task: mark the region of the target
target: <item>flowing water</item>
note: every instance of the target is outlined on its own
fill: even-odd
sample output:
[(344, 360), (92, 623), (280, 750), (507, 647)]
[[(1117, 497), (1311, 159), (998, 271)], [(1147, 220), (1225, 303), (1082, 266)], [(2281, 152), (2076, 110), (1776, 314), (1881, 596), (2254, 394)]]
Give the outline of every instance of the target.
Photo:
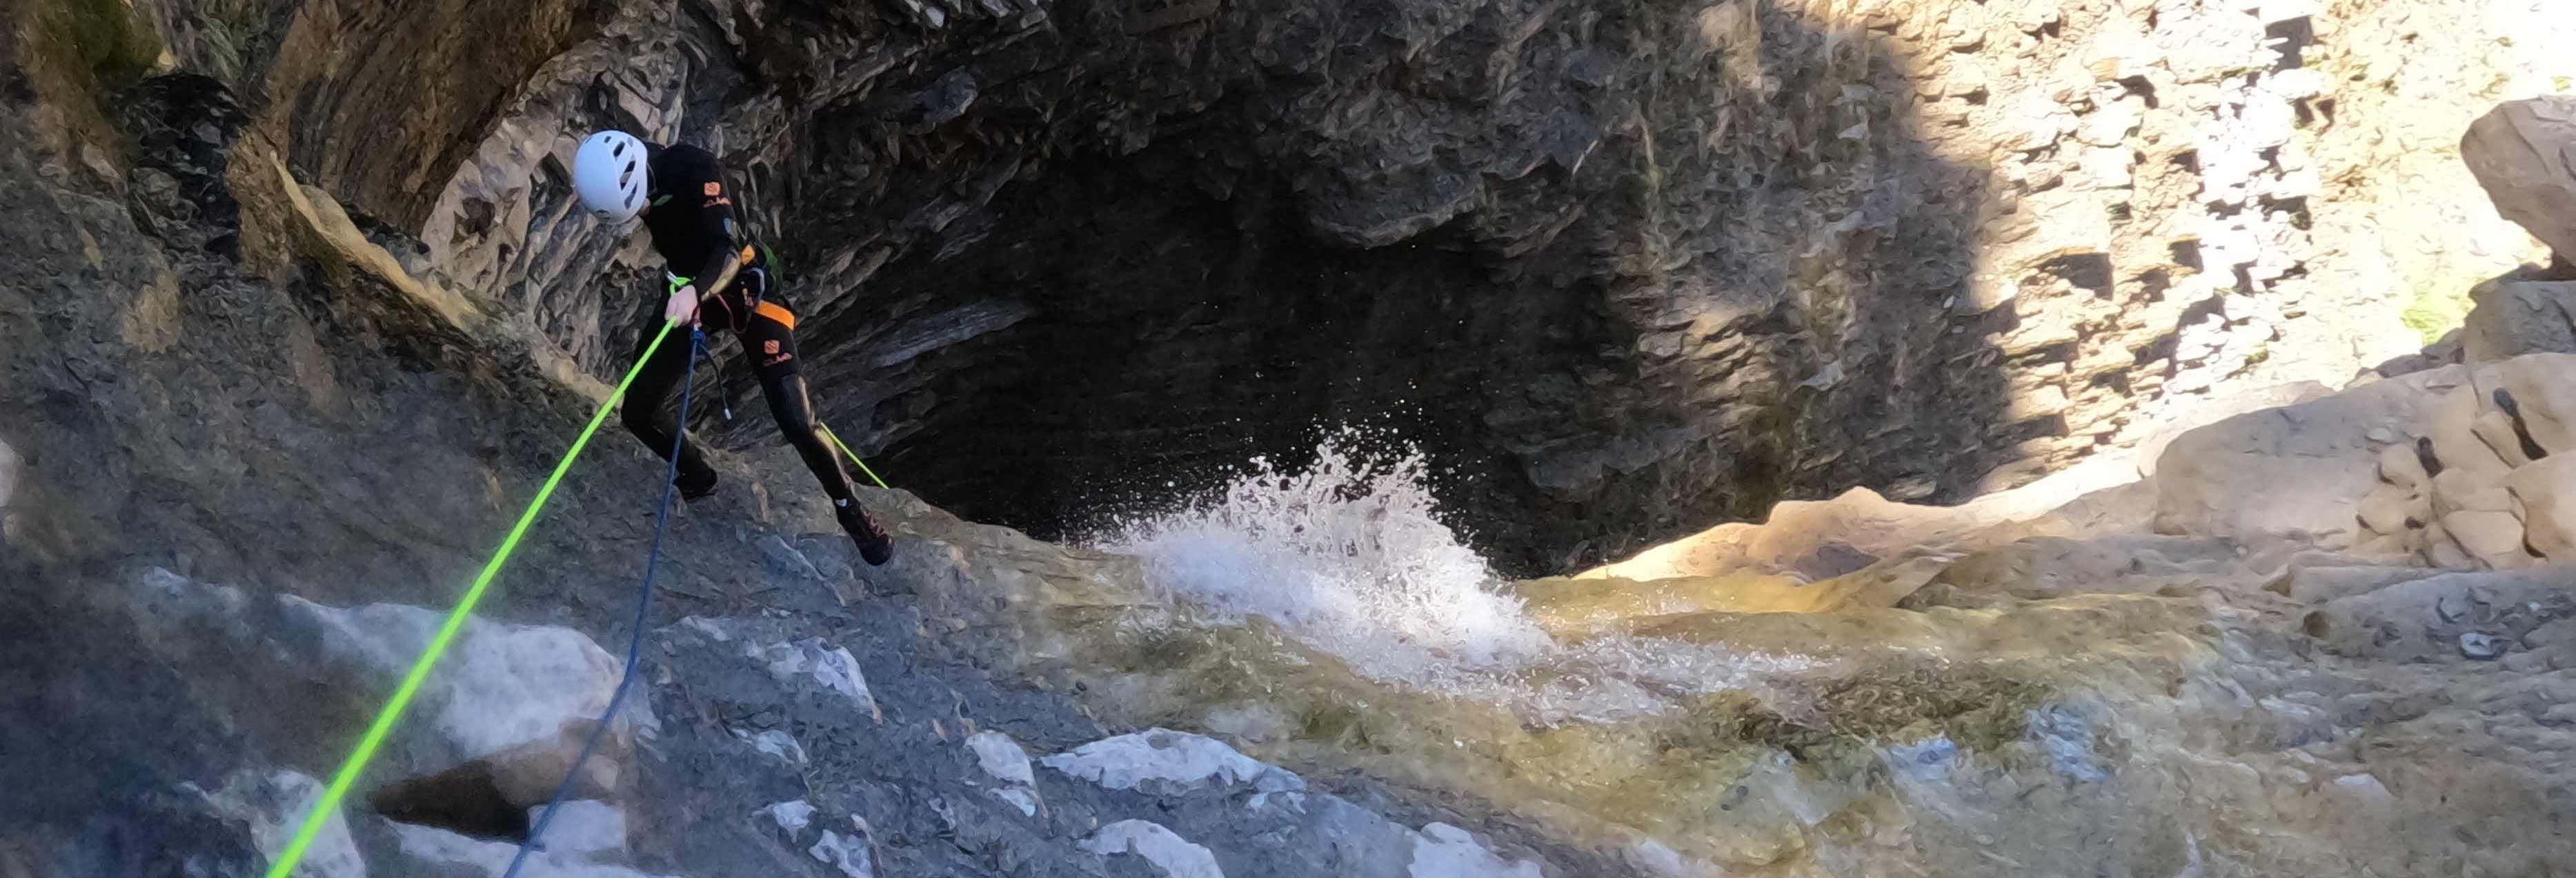
[(1335, 438), (1318, 447), (1314, 464), (1298, 472), (1282, 472), (1267, 459), (1257, 457), (1213, 498), (1175, 511), (1125, 522), (1100, 543), (1101, 548), (1143, 558), (1150, 586), (1169, 598), (1193, 602), (1231, 618), (1263, 616), (1293, 632), (1308, 645), (1340, 656), (1369, 676), (1437, 686), (1459, 674), (1485, 674), (1526, 664), (1553, 647), (1547, 635), (1524, 614), (1520, 601), (1502, 592), (1489, 565), (1437, 519), (1421, 455), (1409, 451), (1391, 460), (1371, 460)]
[(1382, 777), (1436, 789), (1468, 792), (1589, 836), (1703, 857), (1764, 859), (1796, 844), (1780, 818), (1748, 828), (1711, 829), (1712, 807), (1738, 808), (1744, 778), (1777, 773), (1776, 711), (1811, 698), (1773, 682), (1834, 663), (1828, 659), (1711, 636), (1657, 600), (1622, 601), (1606, 623), (1568, 624), (1562, 603), (1587, 604), (1638, 584), (1587, 580), (1579, 590), (1547, 589), (1503, 580), (1441, 520), (1424, 458), (1409, 450), (1373, 454), (1361, 449), (1385, 446), (1346, 432), (1320, 444), (1309, 466), (1292, 470), (1259, 459), (1206, 499), (1106, 527), (1094, 547), (1138, 558), (1147, 588), (1178, 612), (1118, 637), (1121, 646), (1156, 644), (1112, 663), (1127, 674), (1106, 688), (1122, 713), (1148, 720), (1234, 733), (1270, 756), (1306, 763), (1359, 765)]
[(1311, 649), (1334, 656), (1373, 681), (1430, 695), (1504, 705), (1529, 722), (1611, 721), (1681, 709), (1669, 692), (1697, 696), (1751, 685), (1759, 673), (1808, 666), (1803, 656), (1729, 653), (1675, 641), (1616, 635), (1560, 640), (1439, 515), (1426, 459), (1410, 446), (1377, 455), (1362, 449), (1384, 445), (1347, 430), (1320, 443), (1309, 466), (1291, 472), (1258, 457), (1213, 496), (1163, 513), (1129, 519), (1109, 529), (1095, 547), (1142, 559), (1148, 586), (1165, 599), (1194, 606), (1225, 622), (1263, 618)]
[[(2330, 814), (2232, 761), (2237, 752), (2265, 753), (2278, 724), (2246, 699), (2242, 667), (2214, 660), (2209, 608), (2182, 594), (2073, 594), (2058, 599), (1899, 609), (1890, 604), (1955, 563), (1949, 551), (1891, 557), (1819, 582), (1777, 569), (1644, 582), (1616, 579), (1505, 581), (1442, 519), (1423, 457), (1347, 431), (1322, 443), (1304, 467), (1258, 460), (1199, 500), (1101, 527), (1090, 546), (1134, 562), (1078, 568), (1031, 586), (1023, 640), (1080, 684), (1087, 700), (1124, 722), (1220, 733), (1262, 758), (1310, 769), (1346, 768), (1618, 851), (1646, 872), (1686, 874), (2175, 874), (2198, 862), (2200, 840), (2247, 824), (2249, 814)], [(2350, 844), (2299, 846), (2298, 836), (2263, 831), (2240, 846), (2295, 858), (2334, 856)], [(2220, 788), (2251, 805), (2241, 811), (2184, 802)]]

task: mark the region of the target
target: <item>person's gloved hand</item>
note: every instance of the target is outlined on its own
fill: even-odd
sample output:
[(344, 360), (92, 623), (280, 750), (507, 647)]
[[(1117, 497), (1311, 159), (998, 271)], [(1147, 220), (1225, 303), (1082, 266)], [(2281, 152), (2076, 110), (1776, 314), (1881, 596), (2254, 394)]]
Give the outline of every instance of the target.
[(692, 284), (673, 291), (667, 300), (664, 315), (667, 321), (676, 325), (694, 325), (698, 315), (699, 295)]

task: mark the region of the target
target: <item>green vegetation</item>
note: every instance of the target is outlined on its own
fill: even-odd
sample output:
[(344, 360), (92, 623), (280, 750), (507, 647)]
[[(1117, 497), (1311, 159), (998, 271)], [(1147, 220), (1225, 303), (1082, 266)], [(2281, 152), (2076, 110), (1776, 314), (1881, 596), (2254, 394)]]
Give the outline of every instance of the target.
[(2008, 678), (1975, 665), (1902, 667), (1844, 679), (1815, 694), (1812, 710), (1797, 718), (1773, 712), (1751, 698), (1732, 692), (1702, 705), (1701, 720), (1715, 720), (1711, 729), (1719, 736), (1784, 749), (1805, 759), (1817, 758), (1837, 745), (1867, 747), (1944, 735), (1973, 750), (1991, 751), (2024, 736), (2026, 714), (2047, 699), (2048, 689), (2034, 683)]
[(2405, 325), (2417, 332), (2425, 344), (2429, 345), (2439, 340), (2443, 335), (2461, 326), (2473, 303), (2465, 292), (2450, 292), (2434, 290), (2419, 290), (2402, 313), (2401, 318)]

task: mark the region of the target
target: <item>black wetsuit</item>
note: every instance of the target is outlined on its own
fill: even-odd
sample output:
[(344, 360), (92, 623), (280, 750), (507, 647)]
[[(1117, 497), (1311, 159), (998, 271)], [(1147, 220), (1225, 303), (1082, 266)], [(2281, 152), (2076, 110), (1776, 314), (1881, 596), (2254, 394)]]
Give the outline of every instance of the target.
[[(780, 430), (837, 505), (854, 497), (840, 459), (820, 433), (799, 365), (793, 329), (797, 318), (783, 300), (767, 250), (752, 245), (737, 230), (728, 183), (715, 156), (698, 146), (648, 146), (651, 187), (643, 220), (674, 278), (670, 289), (699, 280), (699, 323), (712, 330), (731, 330), (741, 340)], [(677, 329), (652, 355), (629, 389), (622, 419), (629, 430), (666, 459), (673, 446), (675, 425), (668, 409), (671, 397), (686, 370), (691, 347)], [(717, 477), (692, 442), (682, 445), (677, 480), (684, 493), (697, 497), (712, 489)], [(634, 356), (642, 356), (663, 318), (659, 307), (652, 309)], [(733, 279), (712, 292), (704, 284), (720, 282), (729, 270)]]

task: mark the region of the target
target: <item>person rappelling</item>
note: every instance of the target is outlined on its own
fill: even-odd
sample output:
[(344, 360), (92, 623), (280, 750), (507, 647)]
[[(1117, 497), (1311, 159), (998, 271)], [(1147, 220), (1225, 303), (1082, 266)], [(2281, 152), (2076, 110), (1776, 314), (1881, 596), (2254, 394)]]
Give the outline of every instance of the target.
[[(710, 151), (690, 145), (659, 146), (617, 130), (596, 132), (579, 145), (572, 178), (578, 199), (603, 223), (617, 229), (641, 215), (656, 251), (665, 259), (669, 291), (661, 317), (671, 323), (731, 330), (743, 344), (779, 429), (832, 499), (836, 517), (869, 565), (883, 565), (892, 554), (888, 536), (857, 503), (849, 478), (816, 421), (798, 359), (794, 330), (796, 317), (784, 301), (772, 255), (739, 232), (723, 167)], [(633, 381), (622, 417), (627, 429), (666, 460), (677, 446), (675, 485), (685, 500), (696, 501), (715, 491), (718, 475), (664, 410), (689, 362), (691, 345), (650, 346), (654, 327), (648, 325), (631, 360), (646, 358)]]

